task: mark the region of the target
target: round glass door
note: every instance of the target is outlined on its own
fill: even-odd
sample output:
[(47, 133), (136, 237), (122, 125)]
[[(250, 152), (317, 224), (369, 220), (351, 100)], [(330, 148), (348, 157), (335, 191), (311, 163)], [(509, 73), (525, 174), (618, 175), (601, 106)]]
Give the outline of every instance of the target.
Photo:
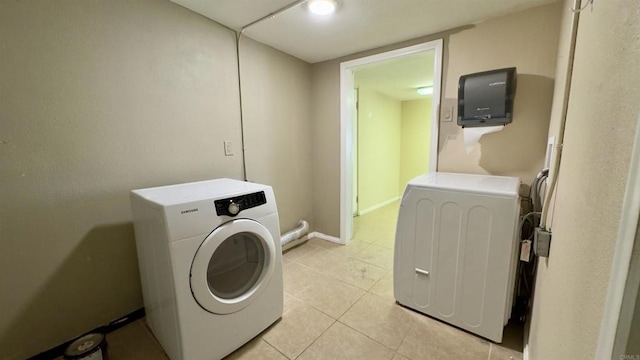
[(275, 261), (275, 248), (271, 234), (264, 226), (255, 221), (244, 219), (238, 219), (225, 224), (213, 231), (204, 241), (195, 255), (191, 270), (191, 288), (197, 302), (205, 309), (211, 312), (222, 314), (226, 314), (238, 311), (251, 303), (262, 292), (264, 283), (268, 281), (273, 271), (273, 265)]
[(207, 273), (207, 280), (209, 288), (213, 295), (223, 299), (233, 299), (238, 297), (245, 293), (255, 285), (259, 278), (263, 270), (265, 263), (265, 252), (260, 240), (255, 234), (248, 232), (244, 232), (234, 234), (222, 242), (214, 252), (209, 262)]

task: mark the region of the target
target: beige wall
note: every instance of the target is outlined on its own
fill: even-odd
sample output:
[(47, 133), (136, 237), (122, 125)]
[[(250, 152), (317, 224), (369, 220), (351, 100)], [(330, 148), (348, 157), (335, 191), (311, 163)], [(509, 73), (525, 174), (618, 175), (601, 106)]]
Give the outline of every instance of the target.
[(427, 173), (429, 168), (431, 126), (432, 108), (432, 98), (407, 101), (402, 102), (401, 148), (399, 194), (402, 194), (408, 181), (419, 175)]
[(358, 92), (358, 206), (358, 212), (367, 212), (372, 208), (380, 205), (399, 196), (400, 154), (401, 122), (401, 102), (378, 92), (361, 86)]
[(480, 146), (469, 155), (464, 153), (460, 130), (455, 123), (440, 123), (440, 149), (438, 171), (447, 171), (520, 176), (527, 184), (542, 167), (547, 137), (560, 18), (559, 4), (550, 4), (484, 22), (476, 26), (468, 26), (333, 60), (312, 65), (312, 82), (314, 103), (312, 107), (314, 160), (314, 213), (317, 231), (333, 236), (339, 236), (340, 228), (340, 62), (439, 39), (444, 40), (443, 89), (443, 106), (455, 106), (457, 82), (460, 75), (471, 72), (515, 65), (519, 69), (518, 90), (513, 123), (499, 133), (489, 135), (480, 140)]
[(242, 38), (241, 43), (241, 76), (242, 80), (244, 128), (246, 148), (247, 180), (254, 182), (269, 184), (273, 186), (278, 206), (282, 234), (296, 227), (299, 219), (306, 219), (314, 227), (311, 197), (312, 190), (311, 125), (310, 116), (311, 96), (311, 66), (307, 63), (248, 38)]
[[(640, 83), (640, 69), (636, 60), (640, 57), (640, 44), (637, 37), (640, 32), (640, 4), (633, 0), (616, 0), (605, 2), (595, 2), (593, 10), (583, 11), (580, 16), (571, 90), (569, 99), (564, 148), (551, 227), (553, 234), (550, 257), (539, 263), (529, 341), (531, 359), (593, 359), (595, 354), (623, 198), (629, 167), (631, 148), (640, 110), (640, 89), (632, 84)], [(570, 1), (565, 1), (563, 33), (568, 27)], [(555, 118), (549, 133), (557, 135), (558, 127)], [(568, 52), (561, 46), (560, 53)]]
[(312, 90), (311, 94), (313, 99), (311, 107), (312, 131), (312, 202), (315, 225), (316, 230), (329, 235), (339, 237), (340, 219), (340, 113), (339, 105), (340, 99), (339, 84), (340, 80), (339, 69), (339, 62), (335, 61), (312, 64)]
[(482, 23), (471, 30), (452, 35), (449, 44), (449, 60), (444, 92), (443, 107), (457, 104), (458, 81), (461, 75), (506, 67), (518, 67), (517, 90), (514, 106), (513, 122), (499, 132), (483, 136), (468, 155), (465, 149), (462, 128), (456, 125), (455, 119), (451, 122), (441, 122), (438, 163), (438, 171), (487, 174), (519, 177), (523, 183), (530, 183), (543, 166), (551, 107), (560, 16), (560, 10), (558, 4), (551, 4)]
[[(2, 60), (0, 64), (0, 200), (0, 274), (0, 359), (24, 359), (141, 307), (142, 303), (128, 194), (131, 189), (219, 177), (242, 178), (240, 118), (234, 33), (169, 1), (6, 1), (0, 2), (0, 36), (2, 40)], [(283, 230), (294, 225), (297, 218), (311, 216), (311, 177), (305, 174), (310, 157), (309, 138), (309, 65), (248, 41), (241, 48), (251, 56), (243, 60), (255, 83), (246, 85), (245, 107), (248, 126), (287, 131), (286, 141), (282, 134), (261, 138), (254, 132), (248, 132), (248, 172), (251, 180), (270, 182), (277, 192)], [(265, 166), (279, 167), (284, 160), (295, 166), (289, 176), (274, 173)], [(224, 157), (223, 140), (235, 144), (235, 156)], [(264, 111), (258, 119), (256, 108)], [(270, 147), (268, 155), (260, 153)]]

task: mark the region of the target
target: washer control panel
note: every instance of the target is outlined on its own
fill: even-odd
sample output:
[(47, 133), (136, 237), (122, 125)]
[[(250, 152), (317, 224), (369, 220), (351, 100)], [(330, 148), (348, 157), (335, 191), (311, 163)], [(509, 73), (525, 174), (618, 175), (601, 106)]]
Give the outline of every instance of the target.
[(233, 217), (242, 212), (240, 211), (266, 204), (266, 197), (264, 191), (258, 192), (214, 201), (217, 215), (220, 216), (224, 215)]

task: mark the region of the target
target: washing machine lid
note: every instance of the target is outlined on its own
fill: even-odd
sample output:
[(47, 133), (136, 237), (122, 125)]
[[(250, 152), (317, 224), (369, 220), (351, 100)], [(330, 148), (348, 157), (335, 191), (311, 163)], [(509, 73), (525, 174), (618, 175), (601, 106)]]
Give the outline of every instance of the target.
[(440, 172), (436, 172), (419, 176), (409, 181), (408, 187), (419, 188), (425, 188), (443, 190), (499, 196), (503, 196), (517, 198), (519, 193), (520, 179), (516, 177), (496, 176), (491, 175), (465, 174)]
[(239, 311), (249, 305), (258, 298), (269, 282), (274, 271), (276, 252), (274, 240), (268, 229), (263, 225), (256, 221), (248, 219), (236, 219), (218, 227), (206, 237), (196, 253), (191, 267), (190, 280), (191, 289), (194, 297), (198, 304), (207, 311), (218, 314), (229, 314)]

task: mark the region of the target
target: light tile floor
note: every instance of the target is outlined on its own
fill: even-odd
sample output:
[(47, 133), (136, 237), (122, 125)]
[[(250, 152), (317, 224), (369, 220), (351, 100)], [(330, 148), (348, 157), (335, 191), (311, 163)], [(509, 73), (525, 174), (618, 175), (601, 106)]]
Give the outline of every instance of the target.
[[(354, 219), (354, 240), (346, 246), (315, 239), (284, 253), (284, 279), (285, 301), (283, 318), (231, 355), (228, 359), (406, 359), (415, 360), (458, 359), (499, 360), (522, 359), (522, 327), (507, 325), (503, 344), (495, 344), (476, 336), (397, 305), (394, 300), (392, 282), (393, 246), (398, 202)], [(167, 359), (142, 319), (107, 335), (111, 360), (143, 359)]]

